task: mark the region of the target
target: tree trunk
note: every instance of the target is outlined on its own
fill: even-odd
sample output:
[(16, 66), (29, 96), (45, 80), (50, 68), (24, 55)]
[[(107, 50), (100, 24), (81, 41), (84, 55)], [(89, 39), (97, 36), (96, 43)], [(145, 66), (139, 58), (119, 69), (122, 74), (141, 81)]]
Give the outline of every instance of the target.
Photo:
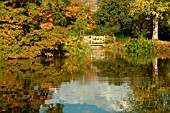
[(158, 58), (155, 58), (153, 62), (153, 66), (152, 79), (152, 85), (155, 85), (155, 87), (158, 83)]
[(154, 39), (158, 40), (158, 20), (159, 16), (158, 12), (155, 16), (154, 14), (153, 21), (153, 32), (152, 39)]

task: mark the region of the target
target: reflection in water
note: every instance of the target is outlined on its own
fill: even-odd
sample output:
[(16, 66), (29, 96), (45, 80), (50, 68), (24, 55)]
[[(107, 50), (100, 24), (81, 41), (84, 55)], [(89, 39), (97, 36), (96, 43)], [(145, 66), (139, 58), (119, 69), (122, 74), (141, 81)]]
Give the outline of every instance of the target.
[[(52, 97), (54, 98), (45, 101), (46, 104), (57, 103), (61, 103), (67, 106), (67, 104), (72, 104), (72, 107), (74, 104), (87, 105), (93, 105), (108, 112), (116, 111), (120, 111), (128, 109), (130, 107), (128, 104), (128, 95), (133, 92), (132, 91), (130, 88), (128, 83), (125, 83), (120, 86), (115, 86), (114, 84), (110, 85), (109, 86), (108, 82), (103, 82), (98, 78), (100, 77), (93, 77), (91, 80), (91, 81), (85, 83), (80, 80), (72, 81), (68, 83), (63, 83), (58, 90), (56, 88)], [(108, 79), (103, 78), (103, 81), (105, 81)], [(64, 107), (64, 111), (66, 111), (69, 109), (65, 109)]]
[(132, 112), (133, 113), (142, 113), (155, 112), (159, 113), (166, 112), (170, 112), (170, 79), (169, 75), (170, 71), (170, 59), (156, 59), (151, 62), (146, 64), (140, 63), (137, 64), (129, 62), (129, 60), (122, 58), (110, 53), (104, 54), (95, 53), (88, 61), (85, 57), (78, 56), (65, 59), (38, 59), (18, 60), (0, 61), (0, 112), (18, 112), (20, 113), (25, 112), (34, 113), (36, 112), (45, 113), (116, 113)]

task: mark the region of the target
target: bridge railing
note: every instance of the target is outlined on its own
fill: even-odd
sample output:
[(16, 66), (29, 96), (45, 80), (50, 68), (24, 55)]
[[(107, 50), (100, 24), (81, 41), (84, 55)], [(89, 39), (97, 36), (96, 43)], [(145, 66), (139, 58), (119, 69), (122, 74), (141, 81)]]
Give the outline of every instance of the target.
[(84, 36), (83, 38), (84, 42), (88, 43), (89, 44), (104, 44), (105, 42), (105, 38), (107, 37), (103, 36), (94, 36), (90, 35), (92, 36)]

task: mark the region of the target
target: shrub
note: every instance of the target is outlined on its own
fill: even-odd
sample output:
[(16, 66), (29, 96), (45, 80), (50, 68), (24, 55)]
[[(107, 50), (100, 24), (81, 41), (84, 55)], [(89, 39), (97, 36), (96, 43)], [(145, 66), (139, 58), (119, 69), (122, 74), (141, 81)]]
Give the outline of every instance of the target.
[(123, 52), (122, 57), (128, 60), (129, 62), (139, 64), (147, 64), (151, 62), (152, 62), (152, 61), (155, 57), (156, 56), (157, 46), (152, 40), (148, 40), (144, 38), (141, 38), (137, 39), (133, 39), (129, 40), (129, 41), (126, 45), (125, 43), (123, 50), (124, 48), (125, 52)]
[(128, 43), (124, 45), (124, 49), (129, 52), (134, 53), (156, 53), (157, 47), (157, 45), (151, 40), (149, 40), (144, 38), (140, 38), (138, 39), (131, 39)]

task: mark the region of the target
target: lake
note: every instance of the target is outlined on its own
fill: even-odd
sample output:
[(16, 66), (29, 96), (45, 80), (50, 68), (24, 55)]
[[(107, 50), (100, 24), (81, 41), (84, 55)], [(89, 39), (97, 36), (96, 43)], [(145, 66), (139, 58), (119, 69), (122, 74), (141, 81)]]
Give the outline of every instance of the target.
[(135, 57), (108, 52), (100, 51), (101, 52), (96, 51), (88, 57), (78, 55), (73, 57), (52, 59), (38, 58), (21, 60), (10, 60), (0, 61), (0, 112), (36, 113), (164, 113), (170, 113), (170, 59), (163, 59), (151, 56), (143, 57)]

